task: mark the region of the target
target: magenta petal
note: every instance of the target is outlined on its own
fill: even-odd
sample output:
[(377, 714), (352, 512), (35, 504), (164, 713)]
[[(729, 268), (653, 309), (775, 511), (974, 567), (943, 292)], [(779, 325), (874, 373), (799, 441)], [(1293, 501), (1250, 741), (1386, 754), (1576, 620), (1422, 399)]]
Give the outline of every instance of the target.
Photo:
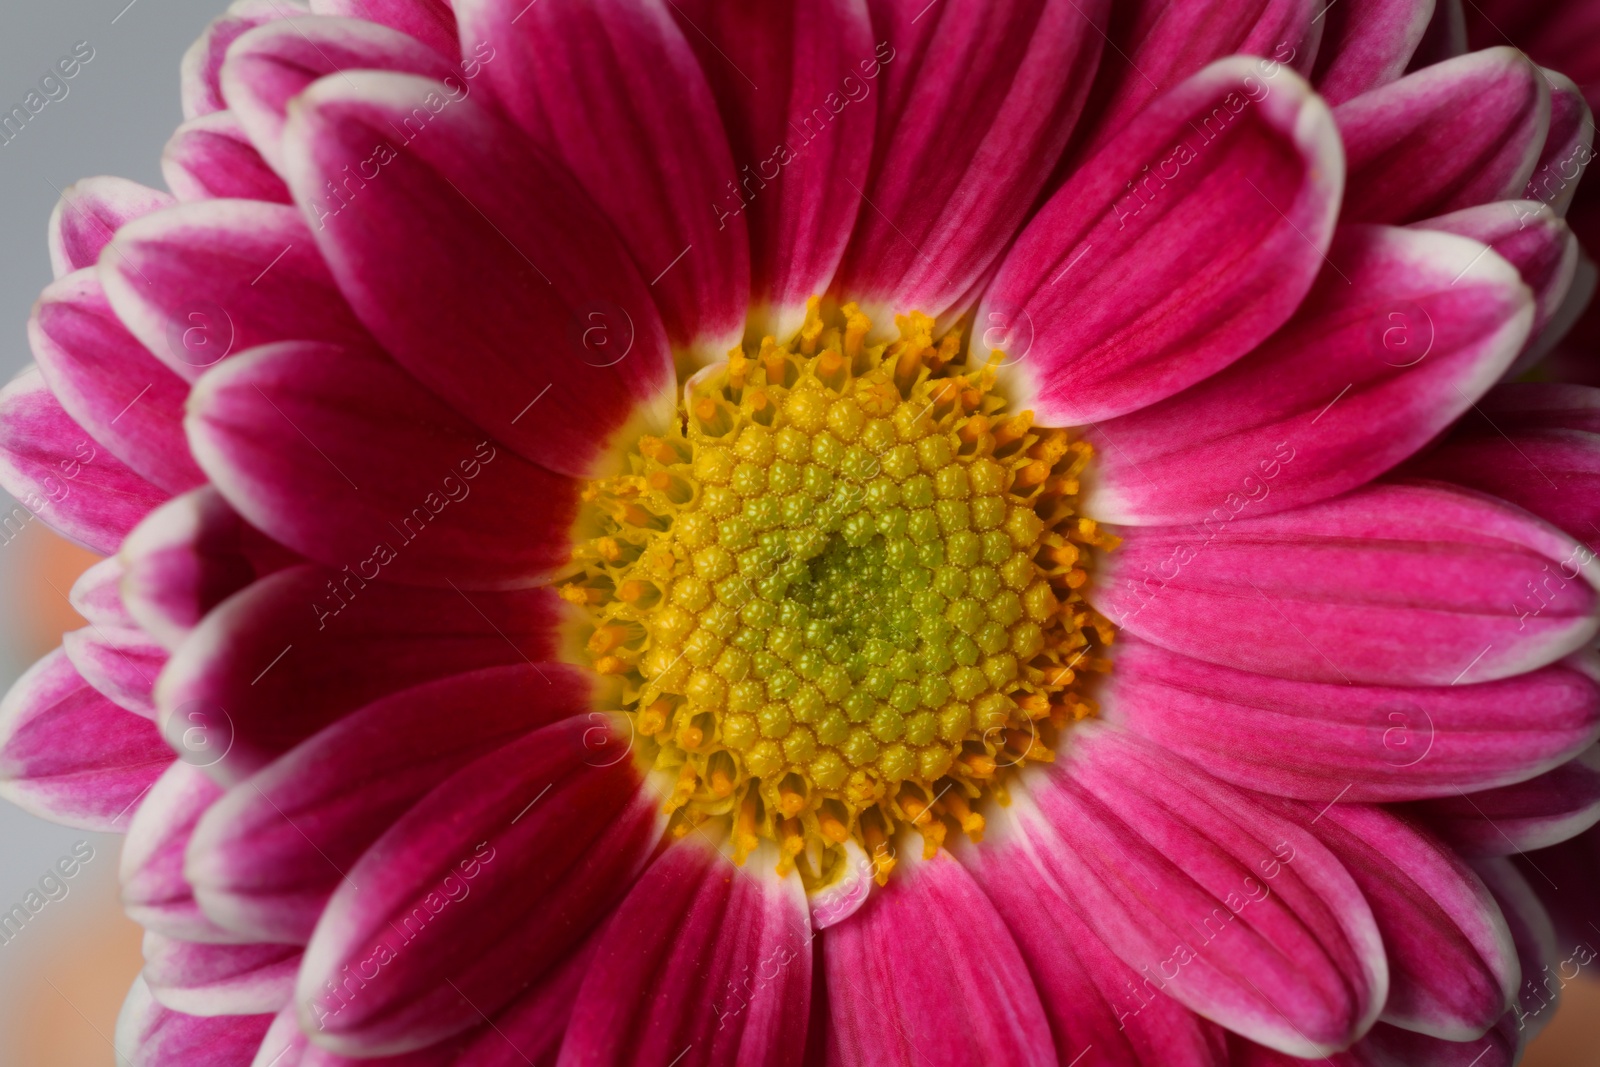
[[(648, 289), (596, 208), (558, 167), (520, 147), (523, 140), (472, 99), (457, 99), (432, 116), (425, 102), (444, 103), (448, 87), (405, 75), (354, 72), (324, 79), (301, 97), (284, 136), (291, 184), (306, 211), (316, 217), (317, 240), (354, 307), (398, 362), (453, 406), (520, 454), (561, 473), (589, 477), (611, 439), (653, 419), (664, 426), (673, 397), (672, 358)], [(416, 126), (413, 107), (432, 117), (399, 152), (388, 144)], [(382, 178), (345, 178), (343, 170), (363, 163)], [(326, 181), (350, 183), (330, 201)]]
[(110, 702), (83, 679), (63, 652), (57, 649), (36, 663), (16, 682), (0, 704), (0, 795), (39, 816), (79, 828), (119, 833), (127, 828), (133, 807), (172, 760), (172, 753), (150, 722)]
[(310, 8), (315, 14), (355, 19), (363, 19), (395, 29), (414, 37), (450, 60), (455, 60), (459, 52), (456, 22), (451, 0), (310, 0)]
[[(808, 298), (828, 291), (862, 207), (876, 122), (877, 99), (886, 81), (884, 58), (893, 50), (886, 42), (878, 54), (866, 0), (783, 0), (748, 6), (709, 0), (676, 0), (670, 5), (688, 43), (695, 51), (720, 110), (741, 184), (736, 192), (720, 188), (713, 209), (719, 218), (744, 216), (749, 232), (754, 320), (748, 329), (790, 337), (802, 323)], [(747, 66), (760, 71), (762, 90), (753, 92), (742, 70)], [(739, 56), (739, 67), (723, 57)]]
[(81, 180), (67, 187), (54, 209), (49, 221), (48, 244), (54, 274), (56, 278), (96, 264), (101, 252), (123, 224), (175, 203), (171, 195), (119, 177), (95, 177)]
[(120, 580), (119, 598), (131, 620), (171, 651), (177, 648), (205, 615), (224, 599), (270, 573), (304, 561), (246, 523), (209, 484), (158, 507), (128, 535), (119, 555), (126, 568)]
[(233, 111), (219, 111), (198, 117), (178, 127), (163, 150), (161, 164), (164, 179), (181, 202), (225, 198), (250, 199), (288, 204), (293, 200), (282, 181), (268, 166), (249, 139)]
[(189, 391), (187, 384), (158, 360), (123, 327), (106, 298), (94, 271), (85, 269), (60, 279), (44, 289), (29, 321), (30, 344), (42, 375), (68, 415), (138, 474), (169, 492), (182, 492), (205, 481), (191, 457), (182, 429), (183, 407)]
[[(1517, 1036), (1525, 1043), (1542, 1031), (1555, 1014), (1563, 981), (1556, 973), (1560, 967), (1570, 976), (1573, 966), (1570, 947), (1559, 943), (1549, 916), (1535, 894), (1528, 881), (1509, 860), (1502, 858), (1485, 858), (1474, 861), (1475, 868), (1498, 902), (1509, 928), (1521, 962), (1522, 977), (1511, 1013), (1515, 1019)], [(1587, 941), (1593, 932), (1584, 932), (1585, 944), (1593, 944)], [(1542, 877), (1536, 870), (1530, 877)]]
[(1385, 227), (1343, 227), (1328, 254), (1329, 266), (1290, 322), (1249, 355), (1177, 396), (1093, 427), (1088, 435), (1097, 455), (1085, 511), (1103, 522), (1175, 525), (1203, 520), (1232, 497), (1247, 494), (1252, 517), (1323, 500), (1364, 484), (1406, 458), (1449, 426), (1504, 373), (1523, 346), (1533, 319), (1532, 299), (1515, 270), (1474, 241)]
[(301, 953), (297, 946), (278, 944), (249, 944), (229, 945), (188, 941), (150, 931), (145, 934), (143, 948), (145, 963), (142, 976), (157, 1001), (167, 1008), (195, 1016), (252, 1015), (278, 1011), (290, 1002)]
[(197, 382), (186, 422), (190, 444), (218, 490), (251, 524), (314, 560), (392, 581), (472, 588), (505, 588), (531, 585), (570, 557), (568, 530), (577, 514), (579, 484), (496, 446), (481, 431), (379, 352), (310, 342), (288, 342), (241, 353)]
[[(584, 4), (528, 4), (514, 0), (458, 0), (463, 55), (493, 55), (481, 67), (495, 100), (539, 148), (569, 169), (610, 220), (650, 288), (673, 346), (692, 348), (701, 362), (719, 359), (742, 338), (749, 295), (749, 246), (745, 220), (721, 207), (738, 175), (707, 79), (664, 0), (600, 0)], [(783, 87), (769, 83), (766, 92), (779, 93)]]
[(122, 708), (152, 720), (156, 717), (152, 693), (156, 679), (168, 658), (168, 652), (137, 627), (90, 626), (63, 634), (63, 650), (81, 676), (100, 693)]
[(1523, 193), (1524, 197), (1544, 203), (1560, 215), (1565, 215), (1592, 155), (1594, 132), (1593, 115), (1581, 89), (1567, 76), (1557, 71), (1541, 69), (1541, 74), (1551, 88), (1552, 111), (1548, 134), (1536, 168)]
[(371, 343), (337, 290), (302, 218), (292, 206), (245, 200), (211, 200), (178, 205), (123, 227), (100, 266), (100, 279), (119, 319), (156, 357), (190, 382), (231, 353), (282, 340), (320, 340), (351, 345)]
[(884, 1067), (962, 1067), (969, 1064), (1056, 1065), (1058, 1054), (1039, 995), (1010, 931), (971, 875), (945, 852), (925, 862), (903, 858), (890, 885), (874, 892), (860, 912), (826, 931), (823, 958), (827, 976), (829, 1064), (880, 1064)]
[(987, 830), (992, 844), (961, 849), (959, 856), (1007, 924), (1037, 986), (1062, 1062), (1092, 1048), (1104, 1063), (1141, 1067), (1228, 1067), (1222, 1032), (1170, 997), (1143, 986), (1144, 978), (1116, 955), (1072, 907), (1054, 907), (1040, 895), (1037, 871), (1021, 849), (1004, 846), (1017, 830), (1002, 808)]
[(1199, 527), (1124, 527), (1125, 542), (1106, 558), (1092, 602), (1118, 625), (1170, 650), (1221, 665), (1302, 681), (1397, 685), (1444, 685), (1509, 677), (1553, 662), (1587, 643), (1600, 626), (1593, 580), (1568, 581), (1544, 602), (1523, 603), (1529, 582), (1540, 581), (1564, 561), (1573, 577), (1599, 573), (1588, 550), (1530, 514), (1496, 499), (1436, 483), (1372, 486), (1330, 501), (1260, 518), (1233, 518), (1250, 503), (1237, 493)]
[(135, 473), (94, 440), (65, 411), (36, 368), (26, 369), (0, 391), (0, 485), (32, 513), (25, 521), (38, 517), (58, 533), (101, 555), (113, 553), (126, 535), (147, 513), (167, 498), (167, 494)]
[(418, 589), (363, 579), (351, 570), (336, 572), (312, 566), (298, 566), (263, 578), (210, 613), (173, 657), (158, 683), (157, 698), (163, 724), (194, 713), (216, 723), (230, 743), (209, 765), (220, 780), (238, 781), (350, 710), (414, 684), (494, 666), (543, 661), (554, 653), (558, 599), (546, 589), (505, 593)]
[(743, 1063), (800, 1067), (804, 1055), (812, 979), (812, 932), (805, 893), (797, 872), (777, 876), (778, 852), (770, 847), (757, 850), (740, 868), (698, 834), (690, 833), (651, 864), (608, 923), (579, 991), (558, 1063), (579, 1067), (661, 1067)]
[(464, 1042), (455, 1040), (429, 1046), (412, 1053), (377, 1060), (344, 1056), (319, 1047), (312, 1043), (300, 1025), (294, 1007), (290, 1005), (278, 1014), (263, 1039), (251, 1067), (380, 1067), (464, 1067), (466, 1061), (458, 1058)]
[(184, 119), (190, 119), (226, 109), (228, 105), (222, 97), (219, 78), (225, 55), (232, 42), (254, 27), (277, 20), (302, 16), (308, 13), (306, 6), (298, 0), (234, 0), (224, 14), (215, 19), (185, 53), (181, 66), (181, 93)]
[(370, 1056), (406, 1052), (466, 1031), (511, 1002), (522, 989), (555, 966), (629, 888), (661, 834), (660, 798), (640, 780), (613, 722), (584, 715), (546, 727), (471, 763), (435, 789), (370, 848), (336, 891), (312, 938), (296, 992), (302, 1025), (332, 1051)]
[(361, 18), (317, 18), (294, 19), (264, 25), (241, 37), (229, 51), (221, 75), (223, 91), (232, 112), (266, 162), (277, 172), (286, 174), (281, 140), (291, 101), (325, 75), (354, 70), (384, 70), (416, 74), (461, 85), (453, 60), (408, 34)]
[(1586, 753), (1534, 779), (1485, 791), (1465, 793), (1420, 802), (1413, 808), (1459, 850), (1477, 856), (1502, 856), (1546, 848), (1579, 835), (1600, 821), (1600, 747), (1591, 747)]
[(1357, 885), (1315, 836), (1161, 750), (1111, 728), (1079, 724), (1066, 765), (1030, 784), (1030, 798), (1012, 801), (1018, 825), (1017, 847), (1026, 851), (1040, 887), (1048, 887), (1052, 907), (1073, 907), (1126, 963), (1152, 980), (1149, 986), (1237, 1033), (1291, 1054), (1316, 1057), (1346, 1046), (1369, 1028), (1387, 999), (1388, 973), (1379, 932)]
[(602, 924), (585, 941), (499, 1014), (492, 1027), (479, 1033), (453, 1063), (453, 1067), (524, 1067), (528, 1062), (554, 1064), (565, 1035), (576, 998), (606, 924)]
[(578, 671), (556, 663), (487, 669), (420, 685), (374, 702), (321, 731), (233, 789), (205, 815), (190, 847), (186, 871), (206, 912), (230, 928), (266, 940), (307, 942), (331, 892), (370, 844), (421, 797), (468, 762), (562, 716), (589, 710), (589, 683)]
[[(1032, 409), (1044, 424), (1082, 425), (1157, 402), (1222, 369), (1263, 340), (1288, 318), (1315, 280), (1333, 231), (1343, 174), (1338, 137), (1327, 109), (1298, 76), (1284, 69), (1270, 85), (1259, 80), (1254, 61), (1240, 57), (1217, 62), (1158, 99), (1066, 184), (1034, 218), (1007, 256), (978, 311), (976, 343), (1005, 352), (1002, 376), (1017, 407)], [(1152, 172), (1130, 191), (1127, 177)]]
[(185, 1015), (160, 1005), (142, 978), (136, 980), (118, 1016), (115, 1034), (116, 1063), (121, 1067), (242, 1067), (249, 1063), (272, 1021), (273, 1015), (224, 1015), (212, 1017)]
[(223, 792), (200, 767), (175, 760), (143, 799), (130, 824), (122, 852), (119, 872), (124, 908), (131, 919), (148, 929), (171, 937), (211, 943), (241, 943), (253, 940), (215, 924), (202, 913), (183, 871), (184, 853), (199, 818)]
[(1510, 48), (1495, 48), (1473, 53), (1429, 67), (1340, 105), (1334, 112), (1347, 154), (1349, 173), (1342, 217), (1347, 221), (1400, 223), (1443, 214), (1492, 201), (1519, 198), (1534, 171), (1550, 120), (1550, 93), (1539, 71), (1524, 55)]
[(1468, 1042), (1489, 1030), (1509, 1008), (1518, 979), (1519, 966), (1511, 935), (1492, 896), (1471, 869), (1443, 842), (1381, 808), (1366, 805), (1281, 802), (1276, 809), (1314, 832), (1346, 868), (1365, 896), (1384, 941), (1390, 972), (1390, 992), (1382, 1017), (1385, 1022), (1449, 1041)]
[(1459, 789), (1484, 789), (1520, 781), (1552, 769), (1589, 747), (1600, 735), (1600, 691), (1588, 665), (1567, 661), (1498, 681), (1426, 688), (1316, 683), (1269, 677), (1190, 659), (1130, 636), (1117, 642), (1114, 671), (1100, 697), (1106, 719), (1187, 758), (1222, 779), (1253, 790), (1321, 802), (1337, 794), (1350, 801), (1375, 803), (1454, 795)]
[(1313, 79), (1318, 91), (1330, 104), (1338, 104), (1400, 78), (1428, 29), (1435, 7), (1433, 0), (1344, 0), (1324, 7), (1326, 23)]
[(885, 61), (870, 184), (861, 187), (864, 203), (836, 285), (843, 298), (860, 300), (883, 333), (891, 333), (891, 314), (917, 310), (936, 316), (965, 311), (957, 302), (992, 269), (1041, 190), (1079, 118), (1104, 40), (1092, 20), (1109, 6), (1102, 0), (951, 0), (934, 8), (909, 0), (874, 5), (880, 42), (876, 58)]
[(138, 628), (123, 603), (119, 587), (124, 571), (121, 560), (117, 557), (109, 557), (93, 565), (81, 574), (68, 593), (70, 605), (90, 623), (98, 626), (118, 628)]

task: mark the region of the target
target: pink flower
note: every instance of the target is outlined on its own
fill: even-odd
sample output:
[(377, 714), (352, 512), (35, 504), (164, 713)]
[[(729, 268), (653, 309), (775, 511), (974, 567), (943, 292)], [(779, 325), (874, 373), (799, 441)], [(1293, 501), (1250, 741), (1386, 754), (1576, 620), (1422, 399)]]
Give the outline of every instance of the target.
[[(145, 973), (128, 998), (116, 1040), (129, 1064), (1143, 1064), (1511, 1064), (1589, 948), (1561, 941), (1529, 882), (1600, 814), (1600, 682), (1590, 653), (1600, 621), (1600, 391), (1504, 382), (1545, 353), (1582, 308), (1565, 185), (1536, 178), (1587, 150), (1593, 123), (1574, 86), (1506, 47), (1461, 53), (1448, 16), (1414, 0), (1109, 3), (1104, 0), (789, 0), (752, 7), (702, 0), (321, 0), (239, 0), (185, 57), (185, 122), (162, 158), (171, 195), (105, 177), (73, 186), (50, 224), (55, 280), (29, 323), (37, 364), (0, 393), (0, 481), (58, 531), (107, 555), (72, 592), (88, 623), (17, 683), (0, 714), (3, 790), (28, 808), (78, 826), (129, 831), (121, 868), (127, 909), (147, 929)], [(1568, 875), (1561, 937), (1593, 910), (1593, 869)]]

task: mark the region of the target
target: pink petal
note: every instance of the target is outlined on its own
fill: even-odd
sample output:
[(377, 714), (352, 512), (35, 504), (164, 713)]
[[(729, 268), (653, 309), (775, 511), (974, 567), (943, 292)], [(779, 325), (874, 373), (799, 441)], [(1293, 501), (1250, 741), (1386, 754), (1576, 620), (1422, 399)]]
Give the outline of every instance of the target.
[(1315, 836), (1161, 750), (1109, 728), (1081, 723), (1074, 731), (1067, 763), (1031, 783), (1028, 797), (1012, 796), (1018, 827), (1013, 846), (1026, 853), (1046, 906), (1074, 909), (1124, 962), (1142, 974), (1149, 994), (1162, 992), (1228, 1029), (1293, 1055), (1318, 1057), (1348, 1045), (1371, 1026), (1387, 997), (1388, 973), (1378, 929), (1357, 885)]
[(234, 111), (217, 111), (191, 120), (178, 127), (163, 151), (161, 161), (163, 177), (181, 201), (227, 198), (252, 199), (286, 204), (292, 202), (286, 186), (267, 165), (250, 141)]
[(1515, 268), (1537, 298), (1537, 313), (1532, 327), (1535, 334), (1545, 328), (1555, 316), (1572, 285), (1579, 257), (1577, 241), (1562, 219), (1546, 206), (1530, 201), (1498, 201), (1414, 224), (1415, 228), (1443, 231), (1460, 235), (1488, 245)]
[(453, 60), (413, 36), (358, 15), (350, 18), (300, 18), (264, 25), (241, 37), (229, 51), (220, 77), (225, 97), (249, 139), (273, 170), (286, 174), (281, 140), (291, 101), (323, 76), (353, 70), (385, 70), (418, 74), (469, 92)]
[(172, 761), (171, 751), (150, 722), (115, 705), (88, 685), (60, 649), (39, 660), (15, 683), (0, 704), (0, 795), (36, 815), (74, 827), (110, 832), (126, 830), (131, 809)]
[(918, 310), (934, 316), (962, 314), (956, 302), (992, 268), (1017, 231), (1071, 135), (1092, 82), (1104, 37), (1092, 22), (1108, 5), (1067, 0), (953, 0), (931, 8), (914, 0), (891, 0), (874, 5), (885, 73), (870, 183), (861, 187), (865, 203), (836, 284), (842, 297), (861, 301), (881, 333), (892, 333), (892, 314)]
[(336, 288), (300, 213), (290, 206), (243, 200), (210, 200), (179, 205), (123, 227), (100, 268), (100, 279), (113, 307), (125, 325), (156, 357), (189, 382), (230, 354), (265, 344), (285, 340), (318, 340), (355, 346), (370, 342)]
[(202, 768), (175, 760), (144, 798), (132, 819), (122, 852), (119, 872), (124, 908), (130, 918), (146, 928), (171, 937), (211, 943), (240, 943), (252, 940), (215, 924), (200, 911), (192, 887), (183, 874), (184, 853), (199, 818), (223, 793)]
[(1468, 866), (1443, 842), (1383, 809), (1365, 805), (1280, 802), (1274, 808), (1314, 832), (1346, 868), (1368, 901), (1383, 939), (1390, 969), (1390, 992), (1382, 1017), (1385, 1022), (1451, 1042), (1469, 1042), (1493, 1026), (1508, 1009), (1518, 980), (1519, 966), (1511, 935), (1492, 896)]
[(553, 655), (559, 599), (545, 589), (503, 593), (416, 589), (363, 579), (352, 568), (340, 572), (300, 565), (260, 580), (210, 613), (173, 657), (158, 683), (157, 702), (164, 721), (197, 713), (220, 731), (207, 766), (221, 780), (238, 781), (344, 714), (385, 695), (425, 681), (489, 667), (545, 660)]
[[(986, 330), (973, 342), (1006, 353), (1001, 375), (1017, 407), (1032, 409), (1045, 424), (1077, 425), (1119, 415), (1170, 396), (1238, 359), (1283, 323), (1311, 287), (1331, 236), (1342, 180), (1339, 142), (1328, 111), (1302, 80), (1285, 69), (1271, 86), (1257, 79), (1255, 61), (1236, 57), (1214, 64), (1156, 100), (1060, 190), (1029, 225), (1006, 258), (978, 313), (977, 324)], [(1127, 182), (1147, 166), (1153, 171), (1132, 191)]]
[(480, 756), (562, 716), (590, 709), (590, 683), (575, 669), (548, 663), (487, 669), (420, 685), (374, 702), (322, 730), (230, 791), (204, 818), (189, 849), (187, 872), (207, 913), (231, 929), (262, 939), (305, 943), (342, 876), (389, 826), (434, 786)]
[(903, 856), (890, 884), (873, 895), (859, 913), (826, 931), (823, 957), (828, 997), (829, 1065), (859, 1064), (952, 1067), (970, 1064), (1056, 1065), (1058, 1054), (1039, 995), (1022, 956), (995, 907), (962, 866), (943, 852), (927, 862)]
[(456, 20), (450, 0), (310, 0), (310, 8), (315, 14), (355, 19), (365, 19), (403, 32), (426, 44), (448, 59), (454, 60), (461, 50), (457, 42)]
[(700, 835), (692, 833), (669, 848), (640, 878), (609, 922), (579, 992), (558, 1063), (589, 1066), (663, 1067), (742, 1063), (800, 1067), (805, 1049), (812, 976), (812, 933), (804, 889), (797, 871), (778, 877), (776, 848), (759, 849), (739, 868)]
[(93, 625), (63, 634), (63, 650), (79, 674), (95, 689), (120, 707), (151, 720), (156, 718), (152, 694), (155, 680), (168, 658), (168, 652), (137, 627), (114, 627)]
[(1524, 191), (1524, 197), (1544, 203), (1560, 215), (1565, 215), (1592, 154), (1594, 131), (1593, 116), (1580, 88), (1567, 76), (1557, 71), (1541, 69), (1541, 75), (1550, 87), (1552, 108), (1549, 131), (1535, 170)]
[(741, 339), (750, 292), (748, 235), (745, 220), (720, 208), (737, 173), (705, 74), (663, 0), (597, 0), (593, 3), (528, 5), (518, 0), (458, 0), (463, 55), (493, 55), (482, 66), (491, 95), (531, 140), (576, 177), (613, 225), (650, 288), (673, 346), (692, 348), (701, 363), (719, 359)]
[(0, 390), (0, 485), (21, 503), (25, 522), (39, 517), (54, 531), (101, 555), (113, 553), (130, 529), (168, 496), (163, 490), (140, 477), (94, 440), (68, 414), (48, 388), (38, 369), (28, 368)]
[(1534, 779), (1481, 792), (1465, 793), (1419, 802), (1414, 809), (1459, 850), (1477, 856), (1500, 856), (1546, 848), (1581, 834), (1600, 821), (1600, 747), (1591, 747), (1586, 753)]
[(1509, 48), (1495, 48), (1473, 53), (1429, 67), (1338, 106), (1335, 115), (1348, 157), (1349, 178), (1342, 216), (1346, 221), (1407, 222), (1520, 195), (1534, 171), (1549, 123), (1551, 95), (1539, 71), (1524, 55)]
[(1358, 487), (1402, 461), (1449, 426), (1504, 373), (1523, 346), (1533, 318), (1532, 300), (1514, 269), (1475, 241), (1384, 227), (1342, 227), (1318, 283), (1289, 323), (1248, 356), (1180, 394), (1090, 429), (1097, 460), (1085, 510), (1103, 522), (1177, 524), (1201, 521), (1231, 497), (1248, 498), (1252, 517), (1319, 501)]
[(251, 1067), (363, 1067), (368, 1064), (383, 1067), (446, 1067), (463, 1063), (456, 1058), (464, 1043), (456, 1040), (435, 1045), (397, 1057), (386, 1057), (376, 1060), (343, 1056), (318, 1047), (312, 1043), (298, 1022), (296, 1011), (291, 1005), (278, 1014), (263, 1039)]
[(186, 425), (191, 446), (216, 487), (246, 520), (282, 543), (333, 568), (348, 564), (364, 575), (393, 581), (481, 588), (529, 586), (570, 558), (569, 530), (578, 510), (580, 485), (506, 451), (379, 352), (308, 342), (288, 342), (241, 353), (202, 378), (189, 401)]
[(468, 765), (429, 794), (369, 849), (335, 893), (312, 938), (296, 991), (302, 1027), (318, 1030), (318, 1044), (337, 1052), (373, 1056), (409, 1051), (465, 1031), (499, 1010), (562, 959), (628, 889), (665, 828), (657, 798), (626, 757), (617, 725), (580, 716), (546, 727)]
[(1405, 688), (1292, 681), (1204, 663), (1131, 637), (1117, 641), (1114, 670), (1099, 697), (1105, 717), (1241, 787), (1324, 803), (1336, 793), (1348, 801), (1375, 803), (1454, 795), (1460, 789), (1483, 789), (1520, 781), (1552, 769), (1589, 747), (1600, 735), (1600, 693), (1590, 664), (1568, 661), (1498, 681), (1426, 688)]
[(1346, 0), (1324, 7), (1326, 23), (1313, 79), (1319, 93), (1331, 104), (1338, 104), (1400, 78), (1428, 29), (1435, 6), (1434, 0)]
[(124, 569), (119, 557), (108, 557), (93, 565), (83, 572), (68, 592), (70, 605), (91, 624), (117, 628), (136, 628), (137, 625), (123, 604), (119, 588)]
[(102, 251), (122, 225), (173, 203), (173, 198), (168, 194), (119, 177), (95, 177), (81, 180), (67, 187), (51, 214), (48, 232), (48, 245), (54, 276), (58, 278), (77, 270), (95, 265)]
[(1263, 518), (1233, 517), (1250, 503), (1243, 495), (1228, 498), (1200, 527), (1125, 527), (1126, 541), (1107, 558), (1092, 600), (1115, 623), (1170, 650), (1221, 665), (1302, 681), (1397, 685), (1443, 685), (1508, 677), (1546, 665), (1586, 644), (1600, 626), (1593, 580), (1568, 581), (1537, 614), (1521, 603), (1528, 582), (1542, 579), (1559, 560), (1596, 574), (1591, 552), (1531, 515), (1495, 499), (1435, 483), (1372, 486), (1340, 498)]
[[(1522, 978), (1512, 1010), (1516, 1025), (1516, 1034), (1524, 1044), (1533, 1039), (1551, 1020), (1555, 1014), (1564, 980), (1555, 973), (1567, 954), (1556, 940), (1553, 925), (1526, 878), (1505, 858), (1478, 859), (1473, 865), (1497, 900), (1511, 932), (1521, 962)], [(1568, 962), (1566, 974), (1572, 973)]]
[[(698, 57), (726, 127), (738, 180), (736, 191), (720, 187), (712, 209), (725, 226), (742, 215), (749, 232), (754, 320), (748, 328), (788, 338), (802, 325), (807, 297), (828, 292), (861, 209), (861, 191), (867, 183), (877, 108), (887, 78), (884, 57), (898, 55), (887, 41), (876, 47), (867, 0), (781, 0), (759, 5), (733, 5), (711, 0), (676, 0), (670, 5), (687, 41)], [(744, 70), (760, 71), (762, 90), (753, 92)]]
[(602, 925), (576, 949), (499, 1014), (491, 1028), (478, 1034), (454, 1062), (454, 1067), (517, 1067), (529, 1062), (554, 1064), (566, 1031), (580, 987), (606, 925)]
[(181, 425), (188, 386), (127, 332), (113, 311), (93, 270), (85, 269), (59, 279), (43, 291), (28, 323), (31, 346), (42, 376), (69, 415), (138, 474), (169, 492), (182, 492), (204, 482), (204, 476), (191, 458)]
[(277, 944), (220, 945), (174, 939), (151, 930), (145, 934), (143, 948), (145, 963), (142, 975), (156, 1000), (167, 1008), (195, 1016), (250, 1015), (277, 1011), (289, 1003), (301, 954), (298, 946)]
[[(1171, 998), (1142, 985), (1141, 975), (1120, 959), (1072, 907), (1051, 907), (1040, 895), (1037, 871), (1021, 849), (979, 844), (957, 853), (1008, 925), (1038, 987), (1040, 999), (1050, 1023), (1061, 1062), (1082, 1054), (1084, 1061), (1140, 1067), (1228, 1067), (1222, 1032)], [(994, 842), (1010, 841), (1017, 830), (1011, 817), (998, 808), (986, 834)]]
[(121, 1067), (171, 1067), (180, 1063), (186, 1067), (240, 1067), (249, 1062), (273, 1018), (269, 1015), (199, 1017), (174, 1012), (157, 1002), (142, 978), (136, 980), (119, 1014), (115, 1034), (116, 1063)]
[(228, 106), (220, 93), (219, 76), (226, 51), (233, 41), (256, 26), (281, 19), (292, 18), (306, 14), (307, 8), (297, 0), (235, 0), (223, 15), (216, 18), (186, 52), (181, 63), (181, 80), (183, 115), (186, 120), (222, 110)]
[[(347, 296), (393, 357), (439, 395), (511, 448), (557, 472), (588, 477), (614, 435), (637, 433), (645, 421), (666, 419), (673, 399), (672, 365), (665, 337), (645, 285), (603, 219), (563, 171), (518, 147), (522, 139), (470, 99), (447, 103), (447, 87), (413, 77), (365, 71), (325, 79), (303, 95), (284, 135), (292, 189), (315, 222), (317, 239)], [(374, 145), (389, 148), (378, 179), (348, 187), (352, 198), (327, 200), (325, 182), (342, 176), (344, 166), (375, 165)], [(432, 117), (401, 152), (388, 143), (418, 124), (413, 107)]]

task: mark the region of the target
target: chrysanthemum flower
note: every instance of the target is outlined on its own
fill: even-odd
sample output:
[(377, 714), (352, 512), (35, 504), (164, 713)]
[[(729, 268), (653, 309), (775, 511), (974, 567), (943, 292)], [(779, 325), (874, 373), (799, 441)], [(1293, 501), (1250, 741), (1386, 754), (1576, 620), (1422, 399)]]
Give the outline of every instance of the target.
[(1576, 245), (1539, 173), (1588, 148), (1593, 124), (1574, 86), (1506, 47), (1464, 54), (1427, 0), (1136, 3), (1095, 0), (456, 0), (240, 0), (187, 55), (182, 125), (162, 158), (171, 195), (108, 178), (74, 185), (50, 224), (55, 280), (30, 323), (37, 364), (0, 394), (6, 486), (60, 532), (106, 555), (72, 593), (88, 623), (16, 685), (0, 718), (6, 795), (72, 825), (128, 831), (121, 879), (148, 956), (117, 1031), (128, 1064), (1065, 1064), (1510, 1064), (1585, 947), (1560, 943), (1531, 886), (1541, 853), (1600, 817), (1600, 688), (1589, 652), (1600, 624), (1600, 392), (1503, 383), (1572, 320)]

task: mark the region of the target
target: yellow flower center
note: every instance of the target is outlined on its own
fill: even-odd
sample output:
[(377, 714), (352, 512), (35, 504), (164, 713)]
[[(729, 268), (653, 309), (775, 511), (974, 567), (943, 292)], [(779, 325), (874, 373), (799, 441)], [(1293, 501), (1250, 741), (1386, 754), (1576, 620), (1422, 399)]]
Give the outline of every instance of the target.
[(1007, 413), (990, 367), (963, 366), (959, 331), (933, 337), (934, 321), (918, 313), (896, 318), (901, 336), (890, 344), (866, 345), (870, 324), (853, 304), (826, 315), (815, 298), (803, 329), (786, 345), (769, 338), (689, 380), (677, 433), (640, 439), (622, 475), (590, 482), (565, 598), (583, 606), (582, 653), (599, 673), (619, 677), (643, 764), (677, 779), (667, 805), (679, 834), (714, 818), (731, 823), (734, 856), (741, 861), (765, 837), (812, 887), (828, 882), (852, 836), (872, 856), (880, 883), (894, 864), (889, 842), (904, 824), (919, 830), (930, 855), (953, 832), (981, 838), (983, 822), (974, 805), (1026, 762), (1051, 760), (1059, 732), (1095, 710), (1080, 688), (1083, 670), (1103, 670), (1112, 627), (1080, 598), (1091, 547), (1112, 541), (1075, 507), (1090, 446), (1063, 430), (1035, 428), (1029, 412)]

